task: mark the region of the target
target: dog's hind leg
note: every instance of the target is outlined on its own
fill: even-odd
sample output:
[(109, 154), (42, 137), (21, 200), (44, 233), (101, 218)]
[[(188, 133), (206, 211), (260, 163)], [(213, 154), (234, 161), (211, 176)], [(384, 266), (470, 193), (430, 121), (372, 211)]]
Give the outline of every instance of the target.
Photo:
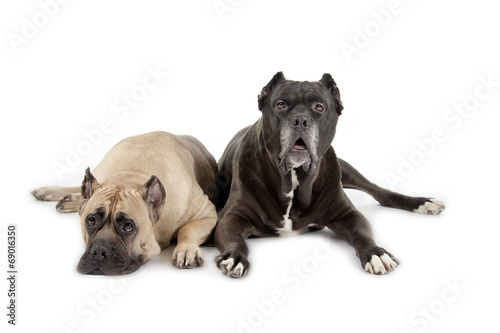
[(38, 188), (30, 193), (38, 200), (45, 201), (59, 201), (56, 205), (57, 211), (65, 213), (76, 212), (81, 204), (81, 187), (69, 187), (52, 186), (48, 187), (44, 187)]
[(68, 213), (77, 212), (81, 204), (82, 200), (82, 195), (79, 193), (69, 193), (59, 199), (56, 205), (56, 210), (61, 213)]
[(383, 206), (388, 207), (402, 209), (422, 214), (436, 215), (442, 212), (445, 207), (443, 203), (432, 198), (424, 197), (413, 197), (394, 192), (376, 185), (368, 180), (346, 161), (339, 159), (339, 162), (342, 173), (342, 184), (344, 188), (361, 190), (369, 194)]
[(44, 187), (38, 188), (30, 193), (38, 200), (43, 201), (57, 201), (67, 194), (72, 193), (81, 193), (81, 187), (69, 187), (53, 186)]

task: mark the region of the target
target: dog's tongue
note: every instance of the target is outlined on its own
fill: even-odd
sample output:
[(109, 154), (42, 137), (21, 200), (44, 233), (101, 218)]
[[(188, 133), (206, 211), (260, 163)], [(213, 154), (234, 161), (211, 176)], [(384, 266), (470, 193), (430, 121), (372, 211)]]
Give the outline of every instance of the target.
[(299, 139), (293, 146), (292, 148), (295, 149), (301, 150), (306, 149), (306, 147), (304, 141), (301, 139)]

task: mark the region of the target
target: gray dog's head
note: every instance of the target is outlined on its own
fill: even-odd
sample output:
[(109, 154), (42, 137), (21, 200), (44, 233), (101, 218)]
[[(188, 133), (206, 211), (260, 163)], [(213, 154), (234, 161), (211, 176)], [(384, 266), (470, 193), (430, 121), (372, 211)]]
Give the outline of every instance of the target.
[(136, 270), (153, 256), (160, 253), (160, 247), (155, 239), (153, 227), (161, 214), (165, 198), (165, 190), (157, 177), (153, 176), (143, 185), (136, 188), (118, 188), (99, 183), (87, 168), (82, 187), (82, 204), (79, 211), (81, 218), (81, 222), (83, 237), (87, 247), (79, 262), (77, 269), (81, 274), (121, 275), (130, 273)]
[[(283, 175), (287, 174), (292, 168), (301, 168), (308, 174), (314, 174), (319, 160), (330, 146), (335, 134), (336, 124), (343, 108), (338, 89), (330, 74), (324, 74), (320, 81), (316, 82), (286, 80), (282, 72), (278, 72), (262, 90), (258, 98), (259, 108), (262, 112), (262, 127), (265, 145), (275, 163)], [(275, 144), (279, 142), (279, 147)]]

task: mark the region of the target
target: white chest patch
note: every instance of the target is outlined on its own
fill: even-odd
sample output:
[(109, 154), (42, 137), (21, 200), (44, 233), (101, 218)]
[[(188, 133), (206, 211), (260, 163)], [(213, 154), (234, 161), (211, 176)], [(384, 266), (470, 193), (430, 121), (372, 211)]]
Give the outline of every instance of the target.
[(292, 168), (291, 172), (292, 184), (292, 189), (289, 193), (285, 194), (290, 200), (288, 204), (286, 212), (283, 216), (282, 228), (277, 228), (278, 231), (288, 231), (288, 232), (293, 230), (293, 222), (289, 217), (293, 202), (294, 192), (297, 188), (299, 186), (299, 182), (296, 174), (296, 170)]

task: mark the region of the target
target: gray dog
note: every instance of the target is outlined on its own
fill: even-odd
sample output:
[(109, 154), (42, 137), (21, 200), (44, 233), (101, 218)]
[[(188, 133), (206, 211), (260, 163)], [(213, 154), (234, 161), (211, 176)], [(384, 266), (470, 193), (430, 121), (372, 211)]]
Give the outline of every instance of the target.
[(364, 269), (373, 274), (384, 274), (397, 268), (397, 261), (394, 256), (374, 242), (368, 221), (353, 205), (344, 192), (343, 187), (362, 190), (370, 194), (383, 206), (404, 209), (424, 214), (439, 214), (444, 208), (444, 204), (434, 199), (419, 197), (409, 197), (381, 188), (370, 182), (346, 162), (337, 158), (331, 144), (334, 137), (338, 119), (343, 109), (338, 88), (329, 74), (324, 74), (319, 82), (300, 82), (287, 80), (279, 71), (263, 89), (258, 98), (258, 105), (263, 115), (255, 124), (240, 131), (228, 145), (219, 162), (218, 183), (227, 185), (220, 188), (219, 205), (224, 206), (215, 233), (215, 244), (221, 253), (215, 260), (218, 267), (225, 274), (231, 277), (241, 277), (249, 271), (248, 248), (244, 240), (250, 236), (274, 236), (283, 232), (300, 230), (306, 228), (329, 228), (354, 247)]

